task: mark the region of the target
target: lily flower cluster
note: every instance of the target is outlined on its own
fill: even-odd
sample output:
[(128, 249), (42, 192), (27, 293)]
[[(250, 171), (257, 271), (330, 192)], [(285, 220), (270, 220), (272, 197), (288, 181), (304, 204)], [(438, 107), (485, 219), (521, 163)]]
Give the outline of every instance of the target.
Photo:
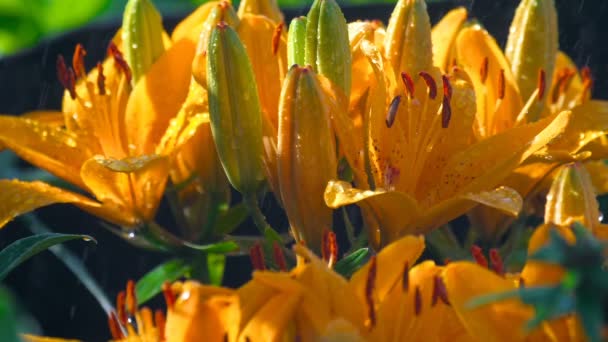
[[(65, 89), (62, 111), (31, 112), (19, 117), (0, 116), (0, 145), (75, 187), (61, 188), (38, 181), (0, 180), (0, 226), (21, 214), (55, 203), (71, 203), (111, 224), (134, 243), (177, 253), (205, 249), (198, 244), (230, 240), (233, 228), (217, 223), (234, 212), (227, 208), (236, 189), (262, 236), (250, 251), (255, 270), (251, 280), (236, 290), (187, 281), (163, 285), (167, 312), (138, 309), (132, 282), (118, 297), (116, 311), (109, 319), (114, 341), (350, 341), (455, 340), (464, 341), (585, 340), (585, 332), (579, 316), (564, 315), (530, 331), (523, 328), (534, 315), (534, 309), (515, 298), (473, 308), (469, 304), (475, 297), (527, 287), (559, 282), (565, 274), (562, 267), (528, 259), (521, 270), (501, 259), (501, 243), (512, 240), (521, 218), (541, 213), (536, 200), (545, 198), (544, 221), (529, 238), (529, 256), (546, 243), (552, 230), (573, 243), (572, 223), (582, 222), (599, 240), (607, 237), (595, 196), (608, 190), (606, 173), (608, 102), (591, 99), (593, 81), (589, 69), (579, 70), (559, 48), (554, 0), (522, 0), (513, 19), (505, 52), (479, 22), (468, 21), (465, 8), (454, 9), (432, 27), (424, 0), (399, 0), (386, 26), (379, 21), (347, 22), (335, 0), (315, 0), (307, 15), (293, 19), (287, 28), (275, 0), (243, 0), (236, 11), (228, 1), (211, 1), (199, 7), (168, 35), (150, 0), (129, 0), (122, 27), (109, 44), (107, 59), (86, 73), (84, 48), (77, 46), (70, 67), (62, 56), (57, 61), (58, 77)], [(339, 258), (332, 210), (356, 204), (362, 240), (349, 228), (347, 234), (353, 251), (363, 240), (374, 250), (349, 278), (337, 273)], [(449, 228), (450, 221), (467, 214), (473, 241), (463, 243), (475, 262), (456, 260), (432, 234)], [(257, 203), (264, 193), (271, 191), (288, 218), (293, 249), (285, 248), (285, 239), (268, 224)], [(179, 236), (155, 223), (159, 203), (166, 193), (180, 229)], [(442, 266), (430, 260), (417, 263), (427, 244), (440, 256), (453, 260)], [(353, 210), (344, 211), (348, 227)], [(489, 259), (476, 241), (488, 247)]]

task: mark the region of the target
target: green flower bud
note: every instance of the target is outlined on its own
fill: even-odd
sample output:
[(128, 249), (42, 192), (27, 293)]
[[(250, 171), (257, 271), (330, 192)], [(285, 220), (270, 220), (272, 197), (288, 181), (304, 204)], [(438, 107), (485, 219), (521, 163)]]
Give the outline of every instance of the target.
[(212, 30), (207, 53), (207, 79), (210, 119), (213, 136), (217, 151), (225, 171), (232, 186), (245, 195), (255, 193), (264, 178), (262, 164), (263, 149), (261, 111), (254, 74), (245, 49), (236, 32), (225, 23), (221, 22)]
[(123, 16), (122, 31), (123, 46), (125, 59), (131, 68), (132, 74), (132, 84), (135, 85), (138, 81), (164, 52), (162, 19), (160, 14), (150, 0), (129, 0), (126, 5)]
[(306, 17), (302, 16), (292, 20), (289, 27), (287, 47), (288, 59), (288, 66), (291, 66), (295, 64), (301, 65), (305, 65), (305, 55), (306, 33), (306, 25), (307, 21)]
[(342, 89), (347, 96), (349, 96), (351, 87), (351, 68), (352, 60), (349, 42), (348, 29), (346, 21), (337, 3), (333, 0), (315, 0), (307, 16), (306, 29), (305, 60), (306, 64), (313, 66), (314, 70), (328, 78)]

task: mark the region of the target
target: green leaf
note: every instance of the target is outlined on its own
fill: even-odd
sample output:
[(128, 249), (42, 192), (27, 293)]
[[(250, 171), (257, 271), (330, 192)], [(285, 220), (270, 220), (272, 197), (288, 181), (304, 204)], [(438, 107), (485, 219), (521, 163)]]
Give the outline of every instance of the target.
[(225, 266), (226, 256), (223, 254), (215, 254), (211, 253), (207, 255), (207, 267), (208, 271), (207, 274), (209, 283), (213, 285), (220, 286), (222, 282)]
[(157, 267), (150, 271), (139, 280), (136, 285), (136, 295), (138, 300), (138, 304), (143, 304), (161, 292), (161, 287), (163, 283), (167, 281), (172, 282), (183, 276), (191, 271), (191, 266), (181, 259), (173, 259), (157, 266)]
[(249, 215), (249, 211), (247, 207), (244, 203), (239, 203), (221, 214), (217, 220), (216, 225), (215, 223), (214, 231), (218, 236), (222, 236), (230, 233), (236, 229)]
[(348, 278), (357, 270), (364, 265), (367, 261), (369, 257), (370, 253), (369, 248), (361, 248), (351, 253), (340, 260), (335, 264), (334, 269), (336, 272), (347, 278)]
[(233, 241), (222, 241), (216, 243), (204, 245), (200, 245), (187, 242), (184, 242), (184, 245), (188, 247), (202, 252), (213, 253), (223, 254), (225, 253), (232, 252), (238, 249), (240, 247)]
[(13, 342), (20, 342), (17, 331), (17, 320), (15, 316), (14, 303), (10, 294), (4, 288), (0, 288), (0, 341)]
[(21, 239), (14, 242), (1, 251), (0, 252), (0, 281), (4, 279), (9, 272), (22, 263), (31, 257), (47, 249), (52, 246), (68, 241), (78, 239), (97, 242), (93, 238), (87, 235), (50, 233), (43, 233)]
[(55, 0), (53, 1), (41, 1), (41, 8), (37, 11), (40, 24), (47, 32), (55, 32), (76, 27), (85, 24), (98, 15), (108, 7), (110, 0), (89, 0), (85, 1), (79, 0)]

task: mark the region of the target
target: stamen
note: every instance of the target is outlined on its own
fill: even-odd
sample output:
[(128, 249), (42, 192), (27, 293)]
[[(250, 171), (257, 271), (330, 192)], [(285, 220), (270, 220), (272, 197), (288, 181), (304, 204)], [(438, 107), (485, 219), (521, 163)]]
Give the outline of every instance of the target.
[(448, 100), (451, 100), (452, 94), (452, 88), (449, 79), (447, 75), (442, 75), (443, 92), (444, 96), (448, 98)]
[(480, 68), (480, 78), (482, 83), (485, 83), (487, 79), (488, 73), (488, 69), (489, 61), (488, 57), (485, 57)]
[(419, 76), (421, 76), (427, 85), (429, 89), (429, 91), (428, 95), (431, 100), (435, 99), (437, 95), (437, 86), (435, 81), (432, 76), (429, 73), (423, 71), (419, 72)]
[(452, 112), (451, 109), (451, 105), (447, 96), (444, 96), (443, 98), (441, 114), (442, 118), (442, 128), (448, 128), (451, 117)]
[(408, 73), (404, 72), (401, 72), (401, 77), (405, 87), (406, 90), (406, 94), (410, 97), (408, 98), (413, 98), (414, 94), (414, 85), (413, 81), (411, 77)]
[(477, 264), (487, 268), (488, 266), (488, 262), (486, 258), (483, 253), (482, 249), (478, 246), (474, 244), (471, 248), (471, 253)]
[(162, 290), (166, 305), (168, 310), (173, 308), (175, 301), (176, 301), (175, 294), (172, 292), (170, 283), (168, 282), (164, 282), (162, 286)]
[(154, 314), (154, 318), (155, 326), (157, 327), (158, 331), (158, 335), (160, 339), (160, 341), (164, 341), (165, 339), (165, 327), (166, 321), (164, 313), (160, 310), (156, 310)]
[(376, 256), (372, 256), (370, 260), (370, 264), (365, 290), (365, 296), (368, 308), (369, 326), (370, 329), (374, 327), (376, 323), (376, 317), (374, 305), (373, 293), (375, 286), (377, 267), (376, 260)]
[(77, 44), (73, 55), (72, 64), (75, 74), (77, 80), (86, 76), (86, 71), (84, 63), (84, 58), (87, 54), (86, 51), (81, 44)]
[(443, 281), (440, 276), (435, 275), (434, 280), (432, 298), (432, 306), (435, 306), (437, 302), (437, 299), (441, 300), (444, 304), (449, 305), (450, 305), (450, 303), (448, 299), (447, 290)]
[(498, 83), (498, 99), (502, 100), (505, 96), (505, 78), (504, 69), (501, 69), (499, 74)]
[(399, 106), (401, 99), (401, 97), (402, 96), (398, 95), (394, 97), (389, 106), (389, 109), (385, 120), (387, 128), (391, 128), (395, 120), (396, 116)]
[(586, 66), (581, 69), (581, 76), (583, 80), (591, 79), (592, 78), (591, 73), (590, 67), (588, 66)]
[(569, 86), (570, 81), (575, 74), (576, 73), (568, 68), (563, 68), (560, 72), (557, 80), (553, 89), (552, 98), (552, 103), (556, 103), (558, 101), (560, 94), (565, 93)]
[(108, 49), (108, 55), (113, 57), (115, 62), (118, 67), (124, 74), (127, 79), (128, 82), (131, 82), (132, 76), (131, 70), (128, 64), (124, 58), (123, 54), (119, 51), (118, 47), (113, 43), (115, 42), (110, 42)]
[(281, 39), (281, 35), (284, 28), (284, 24), (285, 23), (281, 22), (276, 27), (273, 33), (272, 40), (272, 51), (274, 56), (276, 56), (278, 51)]
[(410, 270), (408, 261), (406, 261), (404, 265), (404, 267), (402, 275), (402, 289), (404, 293), (407, 293), (409, 290), (409, 270)]
[(417, 316), (421, 313), (422, 307), (422, 298), (419, 286), (416, 286), (415, 290), (414, 303), (414, 311), (416, 316)]
[(335, 233), (326, 229), (323, 234), (322, 241), (323, 246), (322, 249), (322, 254), (323, 260), (327, 262), (327, 263), (330, 268), (334, 265), (337, 260), (338, 256), (338, 248), (337, 241)]
[(273, 256), (276, 263), (280, 270), (284, 272), (287, 272), (287, 265), (285, 257), (281, 248), (279, 244), (275, 241), (273, 244)]
[(250, 257), (254, 270), (258, 270), (262, 271), (266, 269), (265, 263), (264, 260), (264, 255), (262, 247), (260, 243), (256, 243), (250, 250)]
[(593, 79), (590, 68), (586, 65), (581, 71), (581, 75), (583, 82), (583, 89), (581, 93), (583, 98), (592, 88), (593, 86)]
[(546, 89), (546, 79), (545, 70), (541, 68), (540, 70), (539, 68), (538, 83), (538, 94), (537, 98), (539, 102), (543, 99)]
[(121, 340), (125, 338), (119, 323), (114, 312), (111, 312), (109, 316), (108, 317), (108, 324), (113, 341), (114, 340)]
[(127, 323), (128, 318), (125, 309), (125, 301), (126, 295), (125, 291), (120, 291), (117, 296), (116, 303), (116, 307), (117, 315), (118, 319), (121, 324), (126, 325)]
[(97, 66), (97, 70), (98, 74), (97, 79), (97, 84), (99, 92), (100, 95), (104, 95), (106, 94), (105, 85), (105, 79), (104, 72), (102, 63), (98, 63)]
[(56, 62), (57, 74), (59, 80), (62, 85), (69, 92), (71, 99), (76, 99), (77, 95), (75, 89), (75, 78), (74, 71), (70, 68), (67, 67), (64, 59), (62, 55), (59, 55)]
[(128, 311), (132, 314), (138, 313), (137, 312), (137, 302), (135, 290), (135, 284), (133, 280), (129, 280), (127, 283), (126, 296), (126, 307)]
[(504, 268), (504, 264), (499, 252), (496, 248), (492, 248), (489, 252), (491, 266), (494, 271), (498, 274), (503, 276), (505, 272)]

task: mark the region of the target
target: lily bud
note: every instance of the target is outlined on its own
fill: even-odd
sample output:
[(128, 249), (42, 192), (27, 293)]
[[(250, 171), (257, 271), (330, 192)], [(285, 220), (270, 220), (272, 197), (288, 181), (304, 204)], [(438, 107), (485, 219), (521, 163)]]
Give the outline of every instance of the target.
[(221, 162), (230, 182), (234, 188), (244, 194), (253, 194), (257, 189), (264, 178), (262, 166), (263, 145), (262, 134), (261, 111), (256, 83), (250, 61), (247, 56), (246, 51), (235, 31), (222, 21), (213, 30), (210, 37), (207, 58), (207, 78), (210, 118), (213, 137)]
[(235, 29), (239, 23), (239, 19), (231, 4), (226, 1), (221, 1), (212, 8), (204, 23), (200, 34), (194, 59), (192, 65), (192, 72), (193, 76), (198, 83), (204, 87), (206, 87), (206, 74), (207, 50), (209, 43), (211, 32), (220, 22), (224, 22)]
[(323, 91), (316, 75), (309, 67), (300, 67), (295, 65), (290, 70), (283, 85), (279, 107), (278, 174), (281, 197), (296, 241), (304, 241), (316, 251), (320, 250), (324, 230), (332, 226), (332, 210), (325, 205), (323, 196), (327, 182), (337, 177), (337, 165), (335, 145), (331, 127), (328, 99)]
[(125, 59), (131, 68), (132, 74), (132, 84), (135, 85), (141, 76), (145, 74), (152, 65), (164, 51), (162, 17), (150, 0), (128, 0), (123, 16), (122, 31), (123, 46)]
[(239, 5), (238, 12), (238, 16), (242, 18), (244, 14), (249, 14), (262, 15), (267, 17), (276, 23), (279, 23), (283, 21), (283, 14), (280, 10), (276, 0), (242, 0)]
[(347, 24), (343, 14), (337, 3), (333, 0), (315, 0), (307, 16), (306, 29), (305, 60), (306, 64), (312, 66), (316, 72), (326, 77), (341, 88), (348, 97), (350, 93), (351, 83), (351, 67), (352, 61), (349, 41)]
[(411, 75), (416, 75), (421, 71), (429, 70), (432, 66), (433, 56), (431, 38), (431, 27), (426, 5), (424, 0), (399, 0), (390, 18), (385, 37), (385, 54), (397, 74), (405, 72)]
[(305, 59), (306, 25), (307, 21), (306, 17), (302, 16), (292, 20), (289, 27), (287, 47), (288, 57), (288, 66), (292, 67), (291, 66), (295, 64), (301, 65), (305, 65)]
[[(515, 16), (511, 24), (509, 35), (505, 50), (505, 54), (511, 65), (511, 69), (516, 79), (521, 94), (524, 99), (529, 98), (537, 87), (539, 70), (543, 69), (546, 76), (545, 83), (551, 85), (552, 77), (555, 66), (556, 56), (558, 52), (558, 38), (557, 15), (554, 0), (522, 0), (516, 11)], [(531, 109), (528, 115), (528, 122), (538, 120), (543, 105), (538, 101), (540, 105)]]
[(582, 165), (576, 163), (562, 167), (554, 179), (547, 197), (545, 209), (545, 223), (552, 223), (559, 226), (570, 226), (573, 222), (578, 222), (592, 229), (599, 224), (600, 213), (598, 208), (599, 206), (589, 173)]

